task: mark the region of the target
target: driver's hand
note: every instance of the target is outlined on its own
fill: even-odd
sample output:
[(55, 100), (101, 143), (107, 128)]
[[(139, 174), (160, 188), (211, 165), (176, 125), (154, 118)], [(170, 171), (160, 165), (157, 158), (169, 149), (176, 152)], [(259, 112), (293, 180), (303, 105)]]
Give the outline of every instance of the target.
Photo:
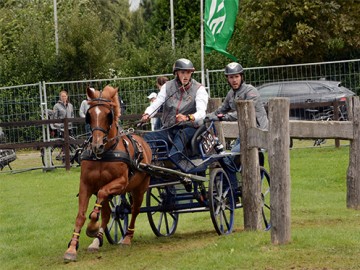
[(185, 115), (181, 114), (177, 114), (176, 117), (176, 122), (178, 123), (179, 122), (183, 122), (188, 120), (188, 117)]
[(206, 115), (205, 120), (206, 121), (219, 121), (219, 120), (218, 116), (214, 113), (210, 113)]
[(223, 120), (225, 115), (223, 114), (218, 114), (217, 116), (220, 122), (221, 121)]
[(145, 122), (149, 121), (150, 117), (149, 118), (149, 114), (143, 114), (141, 120), (141, 122)]

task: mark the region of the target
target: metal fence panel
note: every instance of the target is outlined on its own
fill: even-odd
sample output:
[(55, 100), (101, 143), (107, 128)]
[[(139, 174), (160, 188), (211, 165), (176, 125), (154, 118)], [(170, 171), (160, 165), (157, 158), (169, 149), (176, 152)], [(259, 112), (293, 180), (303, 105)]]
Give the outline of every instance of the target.
[[(22, 85), (17, 86), (5, 87), (0, 87), (0, 123), (17, 122), (24, 122), (34, 120), (39, 120), (41, 116), (41, 106), (40, 108), (42, 94), (41, 91), (41, 83), (34, 84)], [(0, 127), (0, 143), (16, 143), (25, 142), (42, 141), (42, 130), (41, 126), (36, 127), (31, 125), (24, 127)]]
[[(79, 118), (79, 110), (82, 100), (86, 98), (86, 88), (89, 86), (97, 89), (101, 89), (108, 84), (119, 88), (119, 95), (124, 102), (126, 107), (125, 114), (142, 114), (149, 103), (147, 96), (152, 92), (157, 92), (156, 83), (156, 77), (161, 76), (166, 76), (173, 79), (173, 74), (156, 75), (122, 78), (117, 78), (98, 80), (91, 80), (56, 82), (47, 82), (25, 85), (0, 88), (0, 129), (2, 123), (24, 121), (38, 120), (45, 117), (45, 109), (52, 109), (54, 105), (57, 101), (60, 90), (65, 89), (68, 91), (70, 101), (73, 105), (75, 110), (75, 116)], [(356, 93), (360, 93), (360, 59), (355, 60), (319, 63), (279, 66), (245, 68), (245, 81), (257, 87), (264, 83), (276, 81), (297, 80), (317, 80), (321, 78), (325, 78), (331, 80), (341, 81), (343, 85)], [(28, 126), (19, 128), (13, 127), (11, 128), (2, 126), (2, 131), (5, 135), (7, 143), (19, 143), (37, 141), (43, 140), (46, 134), (40, 127)], [(226, 79), (222, 70), (206, 70), (206, 86), (209, 92), (211, 98), (224, 98), (229, 89)], [(81, 134), (85, 133), (84, 124), (77, 124), (76, 134)], [(193, 76), (196, 80), (201, 81), (201, 73), (196, 71)], [(134, 123), (124, 123), (129, 125)]]

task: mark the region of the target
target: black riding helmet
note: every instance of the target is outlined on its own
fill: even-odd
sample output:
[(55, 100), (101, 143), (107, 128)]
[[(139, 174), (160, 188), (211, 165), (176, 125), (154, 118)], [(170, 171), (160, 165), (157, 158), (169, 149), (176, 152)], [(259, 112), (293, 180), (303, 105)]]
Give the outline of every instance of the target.
[(192, 62), (190, 60), (183, 58), (177, 60), (176, 61), (173, 66), (173, 73), (174, 75), (176, 71), (181, 70), (189, 70), (193, 72), (195, 71), (195, 69)]
[(239, 74), (244, 74), (244, 70), (242, 66), (238, 63), (234, 62), (230, 62), (225, 68), (225, 70), (224, 72), (225, 76)]

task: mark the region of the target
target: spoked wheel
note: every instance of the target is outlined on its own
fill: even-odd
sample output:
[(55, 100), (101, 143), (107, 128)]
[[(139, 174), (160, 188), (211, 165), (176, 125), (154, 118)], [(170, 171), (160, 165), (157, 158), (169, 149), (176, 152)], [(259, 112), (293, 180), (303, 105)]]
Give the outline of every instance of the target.
[[(51, 158), (51, 165), (56, 167), (57, 166), (63, 166), (65, 163), (65, 155), (63, 151), (61, 146), (54, 146), (50, 148)], [(47, 165), (46, 164), (46, 156), (45, 154), (46, 148), (41, 148), (41, 155), (43, 166)]]
[[(62, 146), (54, 146), (50, 148), (51, 156), (51, 165), (56, 167), (59, 166), (64, 166), (65, 164), (65, 154)], [(81, 154), (76, 145), (71, 145), (69, 146), (70, 156), (70, 161), (72, 165), (75, 162), (79, 164), (80, 164), (80, 154)], [(43, 167), (45, 164), (46, 155), (45, 154), (46, 148), (41, 148), (41, 155)]]
[(270, 216), (270, 178), (269, 174), (264, 167), (260, 167), (261, 185), (262, 208), (262, 215), (264, 224), (264, 228), (267, 232), (271, 227)]
[(211, 217), (214, 227), (216, 231), (219, 235), (228, 234), (232, 232), (234, 224), (234, 217), (235, 203), (233, 193), (229, 179), (225, 171), (221, 168), (216, 168), (211, 171), (209, 187), (209, 205)]
[(70, 149), (69, 147), (70, 153), (70, 163), (73, 164), (76, 162), (79, 166), (81, 162), (81, 160), (80, 158), (82, 149), (80, 149), (77, 145), (71, 144), (70, 145)]
[(175, 186), (166, 186), (162, 187), (151, 187), (147, 190), (146, 197), (146, 205), (148, 209), (147, 214), (150, 226), (155, 235), (159, 237), (162, 236), (170, 236), (174, 234), (176, 230), (178, 222), (178, 213), (173, 212), (175, 202), (176, 190)]
[(128, 227), (129, 217), (131, 213), (131, 206), (129, 202), (126, 198), (126, 195), (117, 195), (112, 198), (109, 202), (111, 210), (111, 216), (109, 222), (105, 231), (106, 238), (110, 244), (120, 244), (120, 242), (125, 235)]

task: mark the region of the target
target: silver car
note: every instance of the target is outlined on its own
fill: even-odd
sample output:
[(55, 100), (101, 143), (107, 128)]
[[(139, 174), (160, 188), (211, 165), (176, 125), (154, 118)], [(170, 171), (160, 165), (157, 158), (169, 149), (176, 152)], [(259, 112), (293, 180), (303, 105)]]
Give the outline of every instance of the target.
[(341, 107), (341, 113), (346, 114), (346, 109), (344, 105), (347, 97), (354, 96), (354, 92), (340, 85), (342, 83), (337, 81), (317, 80), (307, 80), (305, 81), (283, 81), (264, 84), (256, 88), (259, 90), (261, 99), (266, 108), (267, 106), (269, 98), (276, 97), (287, 97), (290, 101), (290, 119), (313, 119), (316, 112), (319, 113), (333, 111), (333, 106), (336, 105)]

